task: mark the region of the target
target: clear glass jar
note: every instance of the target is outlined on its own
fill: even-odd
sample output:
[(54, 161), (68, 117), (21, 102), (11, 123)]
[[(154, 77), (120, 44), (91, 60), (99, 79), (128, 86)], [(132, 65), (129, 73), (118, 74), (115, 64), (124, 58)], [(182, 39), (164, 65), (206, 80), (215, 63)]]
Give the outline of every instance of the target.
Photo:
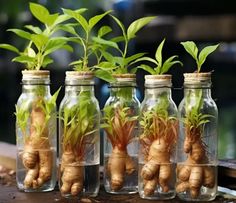
[(216, 197), (217, 187), (217, 128), (218, 112), (217, 107), (214, 101), (211, 97), (211, 73), (186, 73), (184, 76), (184, 97), (179, 106), (180, 125), (180, 136), (178, 141), (177, 158), (177, 180), (176, 191), (179, 198), (183, 200), (192, 201), (208, 201), (212, 200)]
[(17, 101), (16, 110), (16, 131), (17, 153), (16, 179), (19, 190), (27, 192), (39, 192), (50, 191), (54, 189), (56, 181), (56, 141), (57, 137), (56, 126), (56, 104), (53, 98), (50, 94), (50, 85), (49, 71), (22, 71), (23, 76), (22, 81), (22, 93)]
[(114, 75), (116, 82), (110, 84), (110, 96), (107, 101), (103, 110), (104, 111), (102, 128), (104, 128), (104, 175), (103, 177), (105, 190), (110, 193), (117, 194), (127, 194), (136, 193), (138, 190), (138, 119), (140, 103), (136, 97), (136, 92), (135, 88), (136, 84), (135, 74), (122, 74), (120, 75)]
[(175, 184), (176, 176), (175, 172), (176, 166), (176, 147), (178, 131), (177, 108), (171, 96), (171, 89), (172, 85), (171, 80), (171, 75), (145, 75), (145, 96), (141, 105), (140, 124), (140, 128), (141, 128), (139, 140), (140, 140), (139, 153), (139, 194), (141, 198), (157, 200), (171, 199), (175, 197)]
[(100, 162), (100, 114), (99, 105), (94, 93), (94, 87), (93, 74), (90, 72), (85, 72), (67, 71), (65, 81), (65, 95), (59, 107), (59, 159), (59, 186), (62, 196), (67, 197), (77, 197), (88, 196), (93, 197), (97, 196), (99, 190), (100, 182), (99, 168)]

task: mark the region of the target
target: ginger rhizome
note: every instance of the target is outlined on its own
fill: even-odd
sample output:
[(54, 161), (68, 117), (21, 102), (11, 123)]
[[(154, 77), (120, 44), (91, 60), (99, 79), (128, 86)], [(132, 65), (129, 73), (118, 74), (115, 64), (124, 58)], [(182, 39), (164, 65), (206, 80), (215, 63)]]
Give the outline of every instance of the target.
[[(203, 142), (204, 137), (204, 133), (205, 125), (210, 122), (211, 115), (201, 113), (200, 108), (202, 107), (203, 99), (202, 94), (202, 90), (196, 89), (194, 92), (188, 95), (188, 99), (186, 102), (186, 114), (183, 122), (184, 122), (185, 135), (183, 149), (187, 156), (187, 160), (183, 164), (179, 164), (177, 168), (177, 176), (178, 180), (176, 190), (179, 193), (189, 191), (191, 198), (196, 198), (199, 196), (201, 187), (214, 188), (215, 186), (215, 175), (214, 168), (206, 165), (210, 163), (207, 154), (207, 145)], [(189, 103), (193, 103), (193, 99), (195, 104), (196, 105), (192, 106)]]
[(152, 109), (142, 113), (140, 124), (142, 129), (142, 133), (140, 137), (141, 148), (141, 152), (144, 157), (144, 167), (143, 165), (140, 176), (143, 181), (144, 195), (147, 196), (153, 195), (159, 185), (163, 192), (168, 192), (170, 189), (169, 185), (172, 178), (173, 178), (172, 173), (171, 156), (174, 150), (177, 139), (178, 133), (178, 122), (176, 117), (168, 115), (167, 108), (168, 102), (158, 104)]
[(137, 122), (137, 116), (133, 116), (132, 109), (129, 107), (120, 107), (114, 108), (111, 106), (106, 106), (104, 109), (104, 122), (102, 125), (112, 146), (112, 152), (109, 157), (107, 165), (106, 165), (108, 173), (110, 174), (110, 186), (113, 191), (118, 191), (123, 188), (124, 180), (126, 175), (130, 175), (136, 171), (137, 167), (127, 151), (128, 144), (132, 142), (134, 138), (134, 132)]
[(75, 196), (79, 194), (84, 188), (85, 170), (84, 165), (86, 157), (88, 152), (88, 149), (93, 150), (94, 147), (88, 148), (98, 141), (98, 136), (96, 136), (100, 127), (96, 124), (99, 122), (99, 116), (97, 112), (97, 107), (91, 100), (90, 92), (86, 91), (81, 91), (78, 96), (79, 100), (77, 104), (71, 104), (66, 99), (61, 108), (59, 114), (61, 122), (61, 128), (62, 132), (61, 137), (61, 152), (60, 179), (60, 190), (63, 195), (70, 195)]
[[(25, 189), (36, 189), (42, 186), (51, 179), (52, 175), (53, 161), (53, 149), (52, 149), (49, 136), (53, 135), (56, 130), (52, 123), (56, 118), (56, 99), (58, 95), (59, 91), (58, 91), (48, 100), (39, 95), (42, 94), (42, 90), (39, 86), (36, 92), (39, 96), (32, 102), (31, 111), (29, 111), (29, 107), (27, 101), (25, 101), (25, 106), (24, 104), (20, 110), (16, 105), (16, 113), (17, 127), (21, 130), (23, 137), (24, 147), (23, 151), (21, 155), (23, 165), (27, 171), (25, 176), (24, 185)], [(28, 122), (29, 124), (29, 130), (28, 127)]]

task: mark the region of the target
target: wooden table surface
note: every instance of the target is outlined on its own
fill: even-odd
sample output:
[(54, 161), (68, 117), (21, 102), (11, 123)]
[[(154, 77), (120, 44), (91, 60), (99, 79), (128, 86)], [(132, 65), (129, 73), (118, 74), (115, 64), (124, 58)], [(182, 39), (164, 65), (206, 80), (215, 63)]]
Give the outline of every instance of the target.
[[(100, 188), (99, 195), (95, 198), (83, 198), (79, 200), (75, 199), (66, 199), (61, 197), (60, 193), (57, 189), (51, 192), (39, 193), (26, 193), (18, 191), (18, 190), (15, 185), (8, 186), (4, 185), (0, 185), (0, 203), (75, 203), (79, 202), (84, 203), (108, 203), (112, 202), (116, 203), (144, 203), (157, 202), (170, 203), (174, 202), (178, 203), (183, 202), (176, 198), (172, 200), (160, 201), (156, 201), (144, 200), (139, 197), (138, 194), (130, 195), (114, 195), (108, 194), (105, 192), (103, 187)], [(227, 203), (236, 202), (236, 197), (230, 196), (226, 194), (225, 195), (221, 194), (219, 194), (216, 199), (211, 202), (216, 203), (222, 202)]]

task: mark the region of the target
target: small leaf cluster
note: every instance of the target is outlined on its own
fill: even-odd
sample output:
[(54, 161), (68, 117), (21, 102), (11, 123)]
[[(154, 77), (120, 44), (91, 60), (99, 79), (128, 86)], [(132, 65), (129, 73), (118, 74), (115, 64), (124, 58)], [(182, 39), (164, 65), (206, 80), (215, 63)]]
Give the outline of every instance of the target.
[[(88, 60), (89, 56), (93, 54), (97, 51), (98, 47), (92, 40), (92, 36), (94, 29), (95, 25), (99, 23), (105, 16), (111, 12), (112, 11), (108, 11), (99, 15), (96, 15), (92, 17), (88, 20), (82, 15), (87, 9), (83, 8), (78, 10), (63, 9), (64, 14), (69, 18), (73, 18), (76, 22), (77, 23), (69, 23), (64, 26), (64, 31), (70, 32), (73, 36), (74, 37), (69, 37), (69, 41), (71, 41), (80, 45), (81, 45), (83, 51), (83, 55), (80, 60), (74, 61), (69, 64), (72, 66), (74, 66), (74, 70), (79, 71), (91, 71), (91, 68), (89, 67)], [(98, 36), (102, 36), (110, 32), (111, 30), (108, 26), (104, 26), (100, 28), (98, 32)], [(82, 27), (82, 33), (79, 32), (78, 28)], [(99, 56), (97, 59), (99, 60)]]
[(103, 109), (104, 113), (103, 120), (101, 126), (107, 133), (108, 137), (110, 140), (113, 146), (118, 144), (124, 147), (131, 141), (132, 137), (132, 133), (135, 126), (135, 124), (138, 118), (138, 116), (132, 116), (130, 110), (131, 112), (130, 107), (122, 107), (124, 108), (119, 107), (114, 109), (114, 107), (112, 106), (107, 106)]
[(85, 138), (98, 130), (95, 125), (95, 121), (97, 113), (96, 107), (94, 103), (91, 101), (91, 97), (89, 92), (83, 91), (79, 94), (80, 101), (75, 105), (71, 107), (67, 107), (63, 108), (64, 109), (59, 112), (59, 118), (62, 120), (63, 124), (63, 145), (67, 145), (69, 144), (73, 147), (75, 147), (78, 143), (82, 144), (84, 142)]
[(44, 6), (34, 3), (30, 3), (30, 10), (32, 15), (37, 19), (44, 25), (44, 30), (39, 27), (31, 25), (26, 25), (24, 28), (28, 30), (16, 29), (11, 29), (7, 30), (14, 33), (18, 36), (24, 39), (28, 42), (26, 48), (22, 51), (18, 50), (15, 46), (8, 44), (0, 44), (0, 48), (6, 49), (14, 52), (19, 55), (11, 61), (19, 62), (25, 64), (25, 68), (29, 70), (38, 70), (45, 67), (54, 61), (48, 55), (59, 49), (65, 49), (69, 51), (73, 50), (71, 46), (67, 45), (67, 38), (63, 37), (57, 37), (53, 36), (60, 28), (60, 24), (68, 19), (68, 17), (64, 15), (59, 15), (58, 13), (50, 14), (48, 10)]
[[(115, 37), (109, 40), (104, 39), (100, 37), (98, 37), (94, 38), (94, 41), (99, 43), (105, 46), (107, 48), (101, 50), (102, 56), (104, 57), (105, 61), (96, 66), (100, 69), (106, 70), (111, 74), (124, 74), (129, 73), (129, 67), (134, 64), (138, 62), (137, 59), (145, 55), (145, 53), (137, 53), (133, 55), (128, 56), (128, 50), (130, 41), (135, 38), (138, 31), (150, 22), (155, 18), (154, 16), (141, 18), (134, 21), (129, 25), (127, 29), (125, 27), (123, 23), (116, 17), (112, 15), (110, 15), (121, 29), (122, 35), (120, 36)], [(118, 54), (118, 56), (113, 56), (109, 51), (108, 53), (108, 48), (111, 48), (115, 50)], [(120, 43), (122, 44), (123, 49), (121, 48)]]
[(151, 66), (144, 64), (141, 65), (137, 68), (140, 68), (144, 70), (153, 75), (164, 74), (169, 71), (169, 70), (173, 65), (177, 64), (184, 65), (178, 59), (177, 61), (178, 56), (176, 55), (170, 57), (165, 61), (163, 61), (162, 52), (163, 47), (164, 45), (165, 39), (163, 39), (163, 40), (158, 47), (155, 54), (155, 59), (148, 57), (142, 57), (137, 60), (138, 61), (147, 61), (152, 63), (156, 65), (155, 66), (153, 69)]
[(181, 42), (181, 43), (185, 49), (193, 58), (196, 62), (197, 66), (197, 72), (199, 73), (201, 70), (201, 68), (207, 57), (207, 56), (213, 52), (218, 48), (219, 44), (215, 45), (209, 46), (204, 47), (199, 53), (199, 51), (196, 45), (193, 41), (187, 41), (185, 42)]

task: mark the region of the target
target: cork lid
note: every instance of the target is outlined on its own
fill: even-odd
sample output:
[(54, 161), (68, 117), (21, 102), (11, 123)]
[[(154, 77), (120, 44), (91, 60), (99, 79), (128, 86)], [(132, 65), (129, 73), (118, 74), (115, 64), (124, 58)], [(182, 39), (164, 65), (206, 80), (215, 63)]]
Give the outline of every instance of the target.
[(92, 85), (94, 84), (93, 77), (94, 79), (94, 74), (92, 72), (86, 71), (66, 71), (66, 75), (65, 82), (66, 85)]
[(136, 76), (137, 75), (128, 73), (126, 74), (115, 74), (111, 75), (118, 81), (116, 82), (135, 82), (136, 80)]
[(204, 73), (185, 73), (184, 76), (184, 82), (187, 83), (196, 83), (207, 82), (211, 82), (211, 72), (206, 72)]
[(81, 72), (77, 71), (66, 71), (66, 78), (69, 79), (93, 79), (94, 75), (92, 72), (86, 71)]
[(145, 75), (145, 86), (155, 85), (156, 86), (172, 86), (172, 75), (166, 74), (164, 75)]
[(23, 80), (33, 79), (37, 79), (48, 78), (50, 77), (50, 72), (47, 70), (23, 70), (22, 72)]

